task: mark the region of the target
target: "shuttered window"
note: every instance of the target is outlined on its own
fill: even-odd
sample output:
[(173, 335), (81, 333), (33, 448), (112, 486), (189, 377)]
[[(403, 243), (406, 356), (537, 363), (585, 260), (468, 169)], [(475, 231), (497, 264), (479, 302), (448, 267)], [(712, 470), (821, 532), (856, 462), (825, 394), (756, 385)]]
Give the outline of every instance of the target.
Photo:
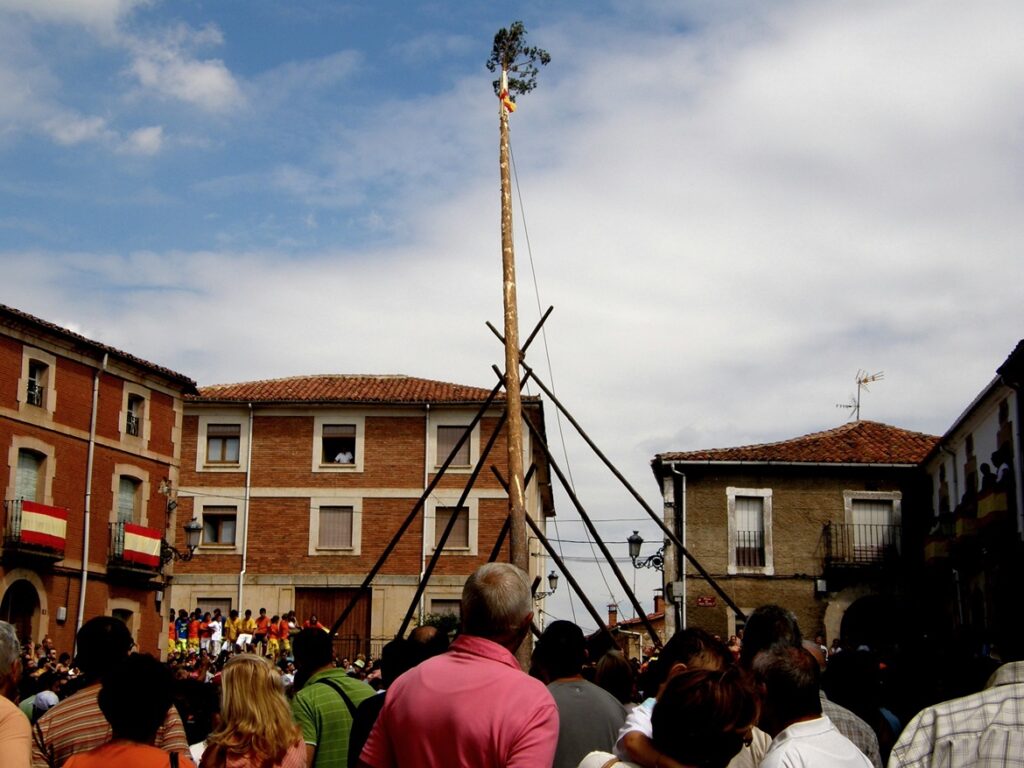
[(735, 501), (736, 557), (736, 565), (744, 567), (761, 567), (765, 565), (764, 507), (764, 498), (759, 496), (736, 496)]
[(327, 549), (352, 549), (353, 507), (349, 506), (321, 506), (319, 509), (318, 548)]
[(434, 543), (435, 547), (439, 545), (444, 530), (453, 514), (457, 514), (457, 519), (444, 549), (468, 549), (470, 545), (469, 538), (469, 510), (464, 507), (459, 508), (453, 507), (437, 507), (435, 514), (435, 530)]
[(207, 429), (207, 446), (206, 459), (207, 463), (216, 463), (237, 464), (239, 460), (240, 433), (241, 427), (237, 424), (208, 424)]
[(45, 459), (43, 455), (30, 450), (23, 449), (18, 452), (18, 461), (16, 474), (15, 497), (30, 501), (38, 501), (39, 481), (42, 474), (42, 466)]
[(140, 519), (140, 490), (141, 484), (139, 480), (126, 476), (122, 476), (119, 481), (117, 517), (118, 522), (138, 523)]
[[(437, 431), (437, 465), (443, 464), (455, 446), (467, 430), (467, 426), (438, 426)], [(467, 438), (453, 459), (450, 466), (470, 466), (470, 440)]]
[(208, 506), (203, 508), (202, 518), (203, 524), (202, 544), (208, 546), (234, 546), (236, 539), (236, 531), (237, 509), (232, 506)]

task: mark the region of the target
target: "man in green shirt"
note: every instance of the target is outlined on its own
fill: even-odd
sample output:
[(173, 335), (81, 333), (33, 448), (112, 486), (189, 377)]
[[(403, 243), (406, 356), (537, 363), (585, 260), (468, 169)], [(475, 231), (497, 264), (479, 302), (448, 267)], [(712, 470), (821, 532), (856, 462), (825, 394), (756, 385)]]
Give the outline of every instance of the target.
[(300, 677), (307, 677), (307, 681), (295, 695), (292, 702), (293, 714), (302, 731), (307, 753), (307, 765), (311, 768), (348, 768), (348, 747), (354, 712), (359, 703), (375, 694), (374, 690), (365, 683), (350, 677), (334, 665), (331, 635), (321, 630), (310, 628), (302, 631), (294, 639), (294, 654)]

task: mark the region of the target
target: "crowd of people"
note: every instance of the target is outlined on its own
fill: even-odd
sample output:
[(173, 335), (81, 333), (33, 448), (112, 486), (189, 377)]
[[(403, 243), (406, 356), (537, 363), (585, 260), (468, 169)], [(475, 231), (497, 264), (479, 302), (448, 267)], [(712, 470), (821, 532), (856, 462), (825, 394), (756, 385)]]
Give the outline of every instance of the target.
[(473, 573), (464, 587), (460, 630), (453, 640), (435, 627), (422, 626), (384, 646), (379, 659), (337, 659), (330, 632), (312, 616), (300, 625), (291, 613), (277, 617), (178, 611), (173, 617), (174, 643), (167, 662), (136, 652), (128, 627), (114, 617), (96, 617), (80, 627), (73, 660), (45, 638), (38, 646), (21, 646), (12, 626), (0, 621), (0, 763), (5, 768), (179, 767), (184, 768), (362, 768), (484, 766), (579, 768), (783, 768), (813, 766), (908, 768), (1011, 765), (1024, 754), (1024, 668), (1011, 641), (1002, 646), (1006, 658), (983, 691), (909, 712), (880, 696), (882, 667), (870, 648), (805, 640), (794, 614), (779, 605), (764, 605), (748, 615), (744, 630), (725, 642), (698, 627), (679, 630), (644, 666), (589, 638), (572, 621), (551, 621), (537, 639), (528, 675), (514, 655), (533, 626), (532, 597), (525, 573), (508, 564), (491, 563)]

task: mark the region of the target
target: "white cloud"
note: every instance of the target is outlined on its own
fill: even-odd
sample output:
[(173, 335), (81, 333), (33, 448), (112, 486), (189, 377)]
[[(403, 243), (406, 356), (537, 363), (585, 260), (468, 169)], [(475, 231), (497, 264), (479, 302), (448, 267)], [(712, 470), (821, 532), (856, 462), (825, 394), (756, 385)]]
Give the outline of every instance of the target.
[(240, 85), (221, 59), (199, 59), (194, 57), (189, 49), (196, 46), (218, 44), (221, 39), (217, 30), (208, 26), (194, 32), (184, 29), (179, 25), (162, 40), (136, 39), (131, 42), (133, 57), (129, 70), (142, 87), (163, 96), (177, 99), (213, 113), (228, 112), (245, 102)]
[(125, 153), (141, 155), (154, 155), (160, 152), (163, 145), (164, 137), (162, 126), (148, 126), (134, 131), (127, 136), (121, 148)]
[(111, 31), (137, 7), (147, 4), (150, 0), (0, 0), (0, 12), (8, 12), (25, 15), (35, 20), (43, 22), (80, 24), (101, 31)]
[(70, 114), (65, 114), (47, 119), (43, 124), (44, 130), (59, 144), (66, 146), (72, 146), (86, 142), (102, 141), (111, 138), (113, 133), (108, 127), (105, 120), (97, 116), (90, 116), (86, 117)]

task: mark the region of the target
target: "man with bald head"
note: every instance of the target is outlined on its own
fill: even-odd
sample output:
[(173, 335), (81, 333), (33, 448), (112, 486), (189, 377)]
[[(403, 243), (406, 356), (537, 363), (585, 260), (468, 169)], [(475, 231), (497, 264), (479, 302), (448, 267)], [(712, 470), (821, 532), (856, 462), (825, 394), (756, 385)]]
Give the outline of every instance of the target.
[(520, 768), (552, 765), (558, 737), (558, 714), (554, 699), (542, 683), (524, 673), (513, 655), (531, 628), (532, 598), (528, 577), (522, 570), (508, 563), (489, 563), (476, 570), (468, 579), (462, 593), (462, 630), (447, 653), (422, 662), (395, 682), (360, 757), (359, 765), (369, 768), (392, 768), (398, 766), (483, 768), (493, 766)]

